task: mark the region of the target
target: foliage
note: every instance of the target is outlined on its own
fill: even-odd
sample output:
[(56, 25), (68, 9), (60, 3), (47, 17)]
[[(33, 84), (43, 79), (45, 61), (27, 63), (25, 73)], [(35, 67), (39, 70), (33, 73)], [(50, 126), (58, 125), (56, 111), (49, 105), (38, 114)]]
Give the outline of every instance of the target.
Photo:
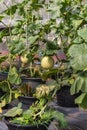
[(57, 89), (58, 87), (58, 90), (62, 88), (60, 87), (67, 86), (65, 85), (70, 86), (73, 84), (74, 80), (75, 76), (76, 77), (75, 73), (72, 68), (71, 68), (69, 63), (65, 61), (65, 63), (61, 63), (61, 64), (58, 68), (58, 70), (53, 77), (54, 81), (55, 79), (58, 85)]
[(81, 92), (81, 95), (74, 101), (78, 104), (85, 109), (87, 109), (86, 100), (87, 96), (86, 85), (86, 77), (87, 77), (86, 75), (87, 61), (86, 59), (87, 55), (86, 56), (87, 48), (86, 50), (87, 46), (87, 25), (86, 27), (87, 16), (86, 11), (87, 7), (87, 3), (83, 4), (85, 3), (82, 1), (78, 1), (78, 4), (76, 4), (77, 8), (76, 6), (76, 11), (78, 12), (76, 12), (78, 15), (76, 17), (79, 21), (75, 23), (79, 25), (76, 29), (75, 37), (74, 37), (72, 41), (72, 45), (70, 45), (68, 52), (70, 60), (70, 64), (73, 69), (76, 73), (77, 76), (75, 77), (74, 82), (71, 88), (71, 94), (75, 94), (76, 93)]
[(9, 82), (8, 80), (3, 80), (5, 81), (0, 82), (0, 89), (1, 89), (3, 93), (1, 97), (0, 98), (0, 108), (4, 108), (3, 107), (7, 105), (5, 104), (9, 104), (13, 99), (18, 97), (20, 94), (20, 92), (16, 89), (13, 87), (12, 86)]
[(13, 107), (10, 111), (6, 111), (8, 112), (4, 114), (4, 116), (9, 117), (21, 116), (19, 115), (22, 114), (23, 110), (21, 108), (22, 104), (20, 102), (17, 107)]
[[(57, 49), (58, 50), (59, 48), (63, 50), (67, 55), (67, 61), (60, 61), (59, 60), (60, 64), (64, 62), (69, 62), (70, 60), (70, 64), (69, 69), (67, 66), (67, 69), (61, 69), (64, 71), (60, 72), (61, 68), (61, 64), (59, 67), (60, 70), (57, 71), (57, 75), (59, 78), (57, 81), (59, 85), (60, 86), (64, 84), (69, 83), (71, 84), (74, 83), (71, 88), (72, 94), (74, 94), (82, 90), (84, 85), (84, 83), (86, 88), (86, 83), (85, 81), (86, 75), (83, 76), (83, 78), (80, 74), (80, 72), (84, 72), (87, 68), (86, 57), (86, 51), (87, 45), (86, 47), (87, 41), (87, 16), (86, 12), (87, 8), (87, 2), (85, 2), (85, 5), (83, 0), (60, 0), (56, 0), (54, 1), (50, 1), (47, 10), (49, 13), (50, 15), (49, 24), (50, 22), (49, 33), (52, 33), (54, 36), (54, 46), (55, 44), (56, 43), (58, 44)], [(83, 98), (81, 99), (85, 99), (82, 101), (82, 106), (85, 106), (86, 108), (85, 101), (87, 92), (85, 90), (85, 95), (82, 91)], [(81, 105), (81, 102), (79, 103), (81, 97), (78, 97), (78, 100), (75, 101), (77, 102)], [(49, 51), (49, 46), (47, 46), (47, 47)], [(75, 78), (73, 74), (75, 73)], [(43, 50), (43, 54), (45, 54), (44, 52)], [(81, 77), (81, 82), (80, 80)], [(56, 47), (52, 47), (54, 48)], [(74, 71), (73, 73), (72, 72), (73, 71)], [(50, 52), (49, 53), (50, 55)]]
[[(5, 25), (6, 27), (7, 28), (0, 32), (0, 38), (3, 42), (3, 38), (7, 40), (6, 41), (10, 55), (14, 56), (15, 58), (14, 60), (18, 62), (19, 64), (19, 65), (14, 74), (15, 79), (14, 82), (11, 78), (13, 71), (10, 71), (11, 70), (13, 70), (14, 66), (12, 65), (13, 59), (12, 61), (12, 57), (8, 58), (8, 59), (10, 66), (9, 73), (8, 78), (11, 83), (16, 84), (20, 84), (20, 80), (19, 76), (21, 76), (40, 77), (44, 79), (46, 79), (49, 75), (47, 74), (52, 72), (50, 70), (45, 72), (45, 74), (43, 74), (43, 72), (42, 68), (39, 68), (37, 71), (36, 68), (37, 68), (35, 62), (40, 62), (42, 57), (45, 55), (49, 55), (52, 56), (55, 54), (56, 54), (58, 47), (57, 41), (56, 40), (52, 41), (53, 40), (48, 39), (48, 34), (49, 36), (51, 23), (50, 20), (48, 23), (48, 21), (44, 23), (43, 21), (43, 17), (40, 13), (41, 10), (47, 10), (48, 6), (48, 5), (44, 0), (42, 1), (24, 0), (20, 3), (14, 3), (16, 4), (9, 7), (8, 7), (5, 2), (6, 9), (7, 10), (3, 11), (1, 17), (0, 22)], [(7, 16), (11, 19), (9, 20), (14, 20), (15, 16), (15, 14), (18, 14), (19, 18), (16, 22), (15, 21), (14, 27), (9, 26), (9, 27), (6, 26), (5, 23), (3, 23), (3, 19)], [(22, 63), (21, 58), (21, 56), (24, 56), (25, 54), (28, 59), (28, 63), (26, 64)], [(16, 59), (16, 57), (19, 57), (19, 60)], [(55, 69), (54, 72), (55, 74)], [(6, 29), (8, 28), (8, 30)], [(16, 80), (17, 79), (19, 80)]]
[(50, 12), (51, 16), (51, 22), (52, 22), (51, 26), (51, 30), (53, 30), (56, 36), (54, 37), (57, 38), (59, 45), (60, 43), (60, 48), (61, 48), (65, 51), (63, 52), (67, 52), (67, 50), (69, 46), (69, 44), (71, 44), (76, 37), (77, 39), (77, 32), (78, 28), (81, 28), (86, 22), (86, 18), (83, 16), (86, 16), (85, 11), (87, 7), (87, 5), (85, 4), (83, 4), (82, 0), (75, 1), (71, 0), (65, 0), (59, 1), (61, 0), (55, 0), (54, 2), (53, 0), (49, 6), (48, 11)]
[(8, 81), (12, 84), (14, 84), (19, 85), (21, 82), (21, 78), (19, 76), (15, 67), (11, 68), (10, 69), (8, 75)]
[(70, 47), (68, 52), (71, 57), (69, 58), (71, 58), (70, 61), (71, 65), (73, 68), (73, 69), (77, 71), (86, 69), (87, 65), (87, 60), (86, 62), (87, 54), (87, 44), (86, 43), (82, 43), (80, 44), (74, 44)]
[[(52, 109), (48, 107), (48, 106), (45, 100), (43, 99), (41, 99), (38, 103), (38, 101), (33, 104), (32, 105), (28, 110), (22, 112), (20, 108), (19, 107), (11, 108), (13, 109), (6, 111), (8, 112), (3, 115), (4, 116), (9, 117), (11, 118), (10, 122), (23, 125), (29, 125), (33, 126), (31, 125), (35, 125), (39, 126), (37, 125), (42, 124), (46, 125), (50, 123), (53, 119), (55, 119), (59, 122), (59, 126), (63, 128), (67, 126), (67, 123), (63, 114), (62, 113)], [(20, 114), (19, 116), (19, 111), (21, 111)], [(13, 113), (15, 113), (15, 114), (13, 117)]]
[[(19, 85), (20, 81), (19, 76), (23, 71), (26, 76), (25, 72), (29, 72), (27, 73), (32, 77), (37, 77), (38, 74), (41, 78), (45, 79), (51, 74), (55, 74), (59, 75), (59, 79), (57, 79), (57, 82), (60, 86), (66, 83), (70, 83), (73, 79), (71, 74), (72, 68), (77, 74), (80, 72), (86, 70), (87, 63), (86, 63), (87, 33), (87, 12), (86, 14), (87, 7), (87, 3), (86, 1), (85, 5), (83, 0), (54, 0), (56, 1), (49, 0), (49, 4), (44, 1), (38, 0), (34, 1), (34, 0), (24, 0), (20, 3), (14, 3), (16, 4), (10, 7), (7, 6), (7, 9), (4, 11), (0, 17), (0, 22), (3, 23), (4, 16), (9, 16), (11, 20), (15, 18), (15, 13), (19, 13), (18, 14), (20, 18), (15, 22), (14, 28), (8, 27), (8, 32), (6, 29), (1, 31), (0, 34), (0, 42), (4, 38), (6, 38), (9, 51), (11, 55), (14, 55), (14, 57), (19, 56), (19, 68), (17, 72), (16, 70), (14, 74), (15, 80), (11, 82)], [(52, 70), (42, 70), (42, 67), (37, 70), (36, 70), (35, 66), (33, 66), (36, 61), (40, 61), (43, 56), (53, 56), (54, 54), (57, 58), (60, 70), (50, 69)], [(57, 56), (57, 51), (60, 49), (66, 54), (67, 58), (67, 60), (60, 60)], [(43, 17), (40, 13), (41, 10), (45, 10), (49, 15), (49, 17), (46, 22), (43, 22)], [(67, 66), (67, 69), (61, 69), (64, 70), (60, 73), (61, 68), (61, 64), (65, 62), (69, 62), (70, 60), (70, 70)], [(28, 64), (24, 64), (20, 61), (20, 57), (25, 55), (25, 53), (28, 59)], [(13, 67), (11, 63), (12, 62), (14, 62), (9, 57), (10, 63), (10, 67)], [(53, 40), (52, 40), (48, 37), (53, 34)], [(11, 71), (10, 70), (9, 75), (10, 79), (8, 80), (11, 81), (11, 76)], [(36, 54), (37, 54), (39, 58), (35, 58)], [(5, 23), (3, 24), (7, 27)], [(79, 78), (76, 79), (76, 83), (78, 79)], [(78, 86), (78, 90), (79, 92), (79, 88)], [(6, 37), (9, 36), (9, 38)]]
[(72, 95), (76, 93), (81, 93), (80, 96), (75, 99), (75, 101), (78, 105), (79, 103), (79, 106), (84, 108), (85, 110), (87, 107), (87, 102), (86, 104), (87, 94), (87, 75), (86, 77), (87, 73), (86, 75), (87, 71), (83, 71), (85, 72), (80, 72), (77, 76), (74, 83), (72, 85), (71, 90), (70, 90)]
[(23, 83), (22, 85), (18, 86), (18, 88), (17, 88), (20, 92), (21, 95), (25, 96), (34, 97), (38, 99), (46, 98), (44, 99), (48, 102), (49, 102), (53, 100), (55, 96), (57, 90), (60, 89), (59, 86), (55, 80), (51, 80), (53, 81), (49, 81), (51, 82), (46, 84), (44, 83), (37, 85), (39, 86), (33, 87), (29, 85), (31, 84), (27, 83)]
[(7, 56), (0, 56), (0, 64), (6, 60), (7, 58)]
[(32, 95), (39, 99), (44, 98), (46, 99), (44, 100), (51, 101), (54, 99), (56, 92), (57, 91), (59, 87), (56, 81), (50, 81), (50, 83), (48, 84), (42, 84), (38, 86), (37, 87), (35, 93)]
[[(10, 103), (15, 99), (22, 95), (22, 96), (26, 96), (33, 97), (37, 98), (38, 100), (43, 99), (45, 98), (46, 102), (49, 102), (53, 100), (55, 96), (56, 92), (57, 91), (59, 87), (56, 81), (53, 81), (46, 85), (47, 84), (39, 84), (41, 85), (34, 87), (36, 88), (31, 88), (33, 87), (28, 84), (30, 83), (22, 83), (22, 85), (20, 84), (21, 85), (16, 85), (16, 87), (14, 83), (14, 85), (10, 84), (8, 80), (3, 80), (5, 81), (0, 82), (0, 90), (2, 90), (2, 95), (0, 97), (0, 108), (2, 108), (6, 106), (6, 105)], [(13, 116), (15, 114), (14, 112)]]
[[(53, 51), (58, 49), (55, 47), (59, 46), (55, 43), (55, 46), (53, 41), (47, 40), (47, 38), (45, 38), (45, 35), (49, 33), (49, 31), (48, 31), (51, 24), (51, 23), (48, 22), (44, 23), (43, 22), (43, 18), (40, 13), (40, 10), (44, 9), (44, 11), (47, 7), (48, 6), (46, 2), (44, 1), (40, 1), (42, 2), (36, 1), (37, 2), (30, 0), (32, 1), (24, 0), (20, 3), (15, 3), (15, 5), (8, 7), (7, 5), (7, 9), (4, 11), (3, 12), (4, 18), (7, 14), (9, 16), (11, 20), (14, 19), (15, 15), (15, 13), (18, 13), (19, 17), (19, 18), (16, 22), (14, 26), (14, 28), (9, 27), (9, 29), (8, 36), (12, 36), (12, 38), (10, 38), (8, 42), (9, 47), (9, 51), (10, 49), (12, 54), (14, 51), (13, 47), (14, 48), (16, 47), (18, 51), (19, 48), (23, 46), (23, 43), (21, 42), (24, 42), (26, 47), (25, 47), (28, 51), (31, 50), (31, 46), (33, 45), (33, 49), (36, 45), (39, 47), (38, 45), (39, 41), (42, 42), (40, 41), (45, 42), (43, 43), (47, 45), (45, 52), (46, 52), (46, 50), (50, 51), (50, 53), (56, 53)], [(1, 41), (3, 36), (4, 38), (5, 34), (5, 33), (3, 32), (4, 36), (3, 34), (1, 38)], [(3, 18), (1, 18), (1, 22), (3, 23)], [(19, 53), (21, 50), (20, 48)], [(17, 38), (16, 39), (16, 40), (13, 39)], [(11, 45), (14, 44), (14, 46)], [(15, 51), (17, 53), (19, 52), (17, 51), (17, 52)], [(54, 54), (49, 54), (52, 55)], [(22, 46), (20, 46), (21, 44)], [(52, 47), (53, 45), (53, 49)], [(48, 48), (49, 46), (49, 50)], [(51, 52), (52, 51), (54, 52)]]

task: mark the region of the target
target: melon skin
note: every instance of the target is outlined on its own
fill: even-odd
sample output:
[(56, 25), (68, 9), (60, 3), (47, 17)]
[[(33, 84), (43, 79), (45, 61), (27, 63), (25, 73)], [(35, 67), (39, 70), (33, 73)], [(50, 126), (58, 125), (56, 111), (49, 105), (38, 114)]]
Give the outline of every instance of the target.
[(53, 68), (54, 64), (54, 62), (53, 58), (49, 56), (46, 56), (42, 58), (41, 63), (41, 67), (45, 69), (49, 69)]

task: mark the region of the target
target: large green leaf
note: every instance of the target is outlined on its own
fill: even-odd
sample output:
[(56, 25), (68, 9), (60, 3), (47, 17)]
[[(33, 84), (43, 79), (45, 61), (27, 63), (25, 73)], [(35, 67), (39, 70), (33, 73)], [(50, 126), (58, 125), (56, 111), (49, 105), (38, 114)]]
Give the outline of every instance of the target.
[(25, 49), (25, 45), (21, 39), (21, 41), (15, 40), (14, 42), (14, 40), (10, 43), (9, 44), (9, 49), (12, 54), (19, 54), (20, 55)]
[(85, 109), (87, 109), (87, 93), (85, 93), (81, 94), (78, 98), (75, 99), (75, 103), (76, 103), (81, 107)]
[(73, 68), (73, 69), (78, 70), (82, 70), (86, 68), (87, 66), (87, 44), (83, 43), (84, 44), (74, 44), (69, 48), (68, 52), (71, 57), (70, 59), (70, 63)]
[(60, 12), (61, 14), (60, 10), (61, 6), (59, 6), (58, 1), (59, 0), (55, 0), (57, 1), (53, 1), (52, 4), (51, 2), (48, 8), (48, 10), (50, 13), (52, 19), (56, 19), (56, 18), (60, 17)]
[(72, 95), (79, 92), (80, 90), (82, 93), (84, 93), (82, 92), (87, 93), (87, 79), (86, 72), (87, 74), (86, 70), (85, 72), (80, 73), (75, 80), (75, 81), (72, 85), (70, 89), (70, 91)]
[(7, 111), (4, 115), (6, 117), (14, 117), (18, 115), (21, 115), (23, 111), (21, 108), (21, 104), (19, 108), (18, 106), (11, 109)]
[(9, 82), (13, 84), (17, 84), (17, 85), (21, 83), (21, 79), (18, 73), (17, 74), (17, 70), (14, 66), (13, 68), (10, 68), (10, 70), (8, 74), (8, 78)]
[(86, 93), (84, 98), (81, 104), (80, 103), (80, 107), (84, 108), (82, 109), (87, 109), (87, 93)]
[(86, 93), (81, 94), (79, 97), (78, 96), (75, 100), (75, 103), (80, 104), (81, 104), (83, 100), (86, 95)]
[(83, 28), (83, 29), (78, 30), (78, 35), (81, 37), (87, 42), (87, 28)]
[(85, 72), (81, 72), (76, 79), (74, 83), (71, 87), (70, 91), (72, 95), (76, 93), (81, 92), (81, 94), (75, 99), (75, 103), (79, 105), (81, 107), (85, 109), (87, 109), (87, 101), (86, 103), (87, 99), (87, 77), (86, 73), (87, 75), (87, 71), (83, 71)]

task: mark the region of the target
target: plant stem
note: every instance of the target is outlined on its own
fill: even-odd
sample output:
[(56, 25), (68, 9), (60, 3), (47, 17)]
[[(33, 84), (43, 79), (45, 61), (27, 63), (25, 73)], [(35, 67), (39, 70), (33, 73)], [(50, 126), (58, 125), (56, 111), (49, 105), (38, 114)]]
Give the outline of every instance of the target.
[(41, 118), (42, 113), (44, 113), (44, 111), (47, 106), (47, 104), (41, 109), (42, 110), (34, 115), (33, 119), (37, 119), (36, 118), (39, 114)]
[(31, 78), (33, 75), (32, 66), (32, 62), (30, 62), (30, 74)]
[(27, 21), (28, 13), (28, 7), (26, 5), (26, 49), (28, 46), (28, 19)]

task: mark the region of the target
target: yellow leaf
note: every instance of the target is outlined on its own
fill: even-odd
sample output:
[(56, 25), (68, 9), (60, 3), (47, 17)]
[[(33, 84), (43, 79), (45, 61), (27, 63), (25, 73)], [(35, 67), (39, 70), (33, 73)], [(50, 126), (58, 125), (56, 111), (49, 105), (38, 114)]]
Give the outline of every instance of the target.
[(2, 108), (0, 108), (0, 113), (2, 113)]

